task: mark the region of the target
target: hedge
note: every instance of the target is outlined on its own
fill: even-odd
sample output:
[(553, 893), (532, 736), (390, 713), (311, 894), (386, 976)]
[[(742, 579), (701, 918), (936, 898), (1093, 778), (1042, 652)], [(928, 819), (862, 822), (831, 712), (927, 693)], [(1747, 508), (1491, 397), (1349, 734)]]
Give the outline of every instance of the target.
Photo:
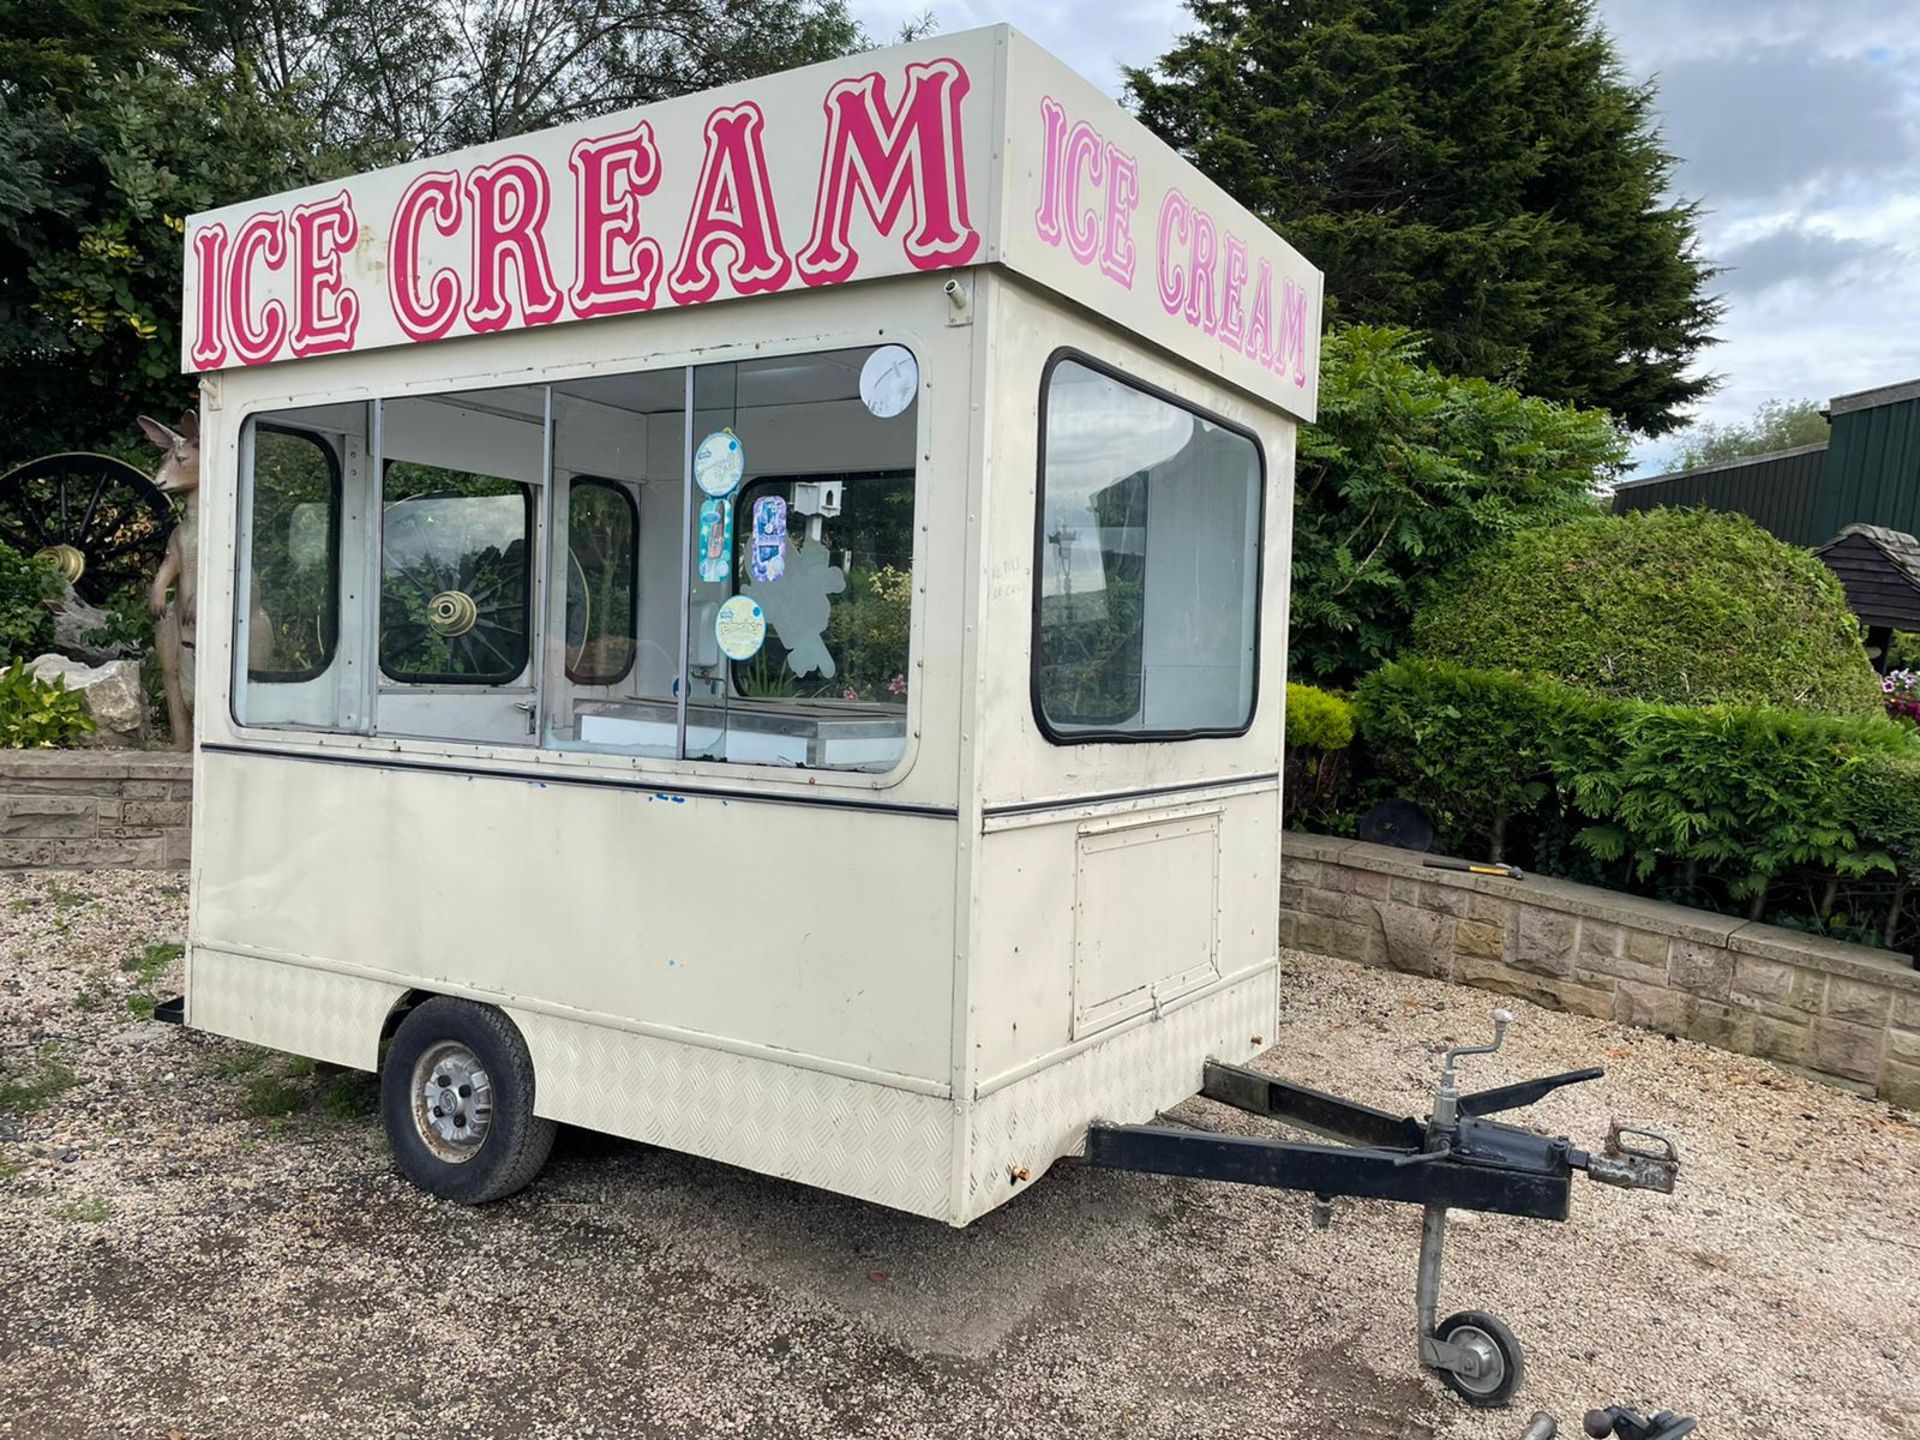
[(1418, 660), (1390, 664), (1362, 681), (1353, 697), (1373, 764), (1434, 815), (1447, 839), (1503, 857), (1512, 824), (1525, 820), (1539, 848), (1560, 839), (1611, 872), (1612, 882), (1656, 894), (1671, 886), (1714, 886), (1758, 916), (1772, 884), (1785, 875), (1817, 872), (1831, 878), (1822, 909), (1830, 909), (1839, 882), (1872, 874), (1920, 876), (1920, 740), (1913, 729), (1879, 716), (1855, 718), (1767, 706), (1672, 706), (1599, 696), (1550, 678)]
[(1602, 695), (1667, 703), (1798, 706), (1839, 714), (1868, 715), (1881, 711), (1881, 692), (1838, 580), (1811, 552), (1781, 542), (1744, 516), (1697, 510), (1658, 510), (1575, 520), (1549, 528), (1524, 530), (1478, 552), (1438, 586), (1414, 622), (1412, 654), (1481, 668), (1544, 674)]

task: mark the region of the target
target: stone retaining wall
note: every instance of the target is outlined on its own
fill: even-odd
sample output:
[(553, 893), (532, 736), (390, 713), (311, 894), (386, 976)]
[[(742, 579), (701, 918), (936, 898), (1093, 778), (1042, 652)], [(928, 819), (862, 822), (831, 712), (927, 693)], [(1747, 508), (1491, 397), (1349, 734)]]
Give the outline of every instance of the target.
[(1666, 1032), (1797, 1067), (1836, 1084), (1920, 1110), (1920, 975), (1905, 956), (1554, 879), (1507, 880), (1424, 868), (1419, 854), (1330, 837), (1290, 833), (1283, 838), (1281, 942), (1297, 948), (1470, 984), (1555, 1008)]
[(0, 871), (52, 868), (186, 869), (189, 856), (192, 771), (191, 756), (170, 752), (91, 750), (0, 751)]

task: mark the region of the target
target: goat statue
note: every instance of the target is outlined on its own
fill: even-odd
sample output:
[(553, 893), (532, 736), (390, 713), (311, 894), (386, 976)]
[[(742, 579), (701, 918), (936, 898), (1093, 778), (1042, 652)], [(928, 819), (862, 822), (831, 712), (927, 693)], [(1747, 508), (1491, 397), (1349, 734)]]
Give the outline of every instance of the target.
[(173, 430), (146, 416), (137, 417), (140, 430), (166, 454), (152, 480), (165, 495), (182, 497), (182, 510), (166, 542), (165, 553), (150, 586), (148, 605), (155, 622), (155, 646), (162, 670), (170, 729), (175, 750), (192, 750), (197, 608), (198, 496), (200, 455), (198, 416), (188, 411)]

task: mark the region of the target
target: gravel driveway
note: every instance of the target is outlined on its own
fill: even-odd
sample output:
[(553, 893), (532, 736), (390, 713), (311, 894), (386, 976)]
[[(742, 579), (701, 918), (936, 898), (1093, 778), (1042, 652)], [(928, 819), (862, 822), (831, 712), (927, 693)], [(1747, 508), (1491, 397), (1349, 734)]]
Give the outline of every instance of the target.
[[(1596, 1145), (1614, 1112), (1675, 1129), (1688, 1163), (1674, 1198), (1578, 1185), (1569, 1225), (1465, 1215), (1452, 1231), (1441, 1309), (1486, 1308), (1508, 1320), (1527, 1346), (1530, 1376), (1513, 1412), (1465, 1412), (1415, 1365), (1411, 1336), (1416, 1210), (1343, 1201), (1330, 1232), (1312, 1231), (1304, 1196), (1059, 1167), (1020, 1199), (963, 1232), (680, 1155), (564, 1132), (550, 1171), (526, 1194), (477, 1212), (430, 1200), (391, 1174), (366, 1081), (142, 1019), (149, 997), (175, 993), (186, 896), (172, 877), (103, 873), (0, 879), (0, 1239), (8, 1274), (0, 1315), (0, 1437), (271, 1437), (1124, 1436), (1515, 1439), (1533, 1407), (1557, 1410), (1568, 1433), (1588, 1404), (1621, 1401), (1700, 1415), (1703, 1437), (1920, 1438), (1920, 1123), (1752, 1059), (1521, 1004), (1507, 1051), (1462, 1069), (1472, 1088), (1597, 1062), (1610, 1074), (1528, 1111), (1539, 1127)], [(1461, 987), (1299, 955), (1289, 967), (1280, 1042), (1260, 1063), (1278, 1073), (1421, 1114), (1442, 1041), (1484, 1036), (1490, 997)]]

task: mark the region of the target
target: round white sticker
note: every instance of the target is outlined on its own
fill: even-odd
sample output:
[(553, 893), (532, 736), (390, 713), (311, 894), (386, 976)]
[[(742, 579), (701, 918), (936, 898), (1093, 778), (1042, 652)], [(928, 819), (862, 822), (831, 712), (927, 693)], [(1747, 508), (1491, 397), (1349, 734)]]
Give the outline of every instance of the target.
[(728, 496), (738, 487), (744, 472), (744, 450), (738, 437), (729, 429), (710, 433), (696, 449), (694, 457), (694, 473), (697, 484), (705, 494), (716, 498)]
[(863, 365), (860, 382), (861, 398), (871, 413), (880, 418), (891, 418), (902, 413), (913, 403), (918, 387), (917, 363), (911, 351), (903, 346), (890, 344), (879, 347), (870, 354)]
[(715, 636), (718, 647), (730, 661), (743, 661), (750, 659), (762, 649), (767, 633), (767, 623), (762, 607), (746, 595), (734, 595), (720, 605), (715, 620)]

